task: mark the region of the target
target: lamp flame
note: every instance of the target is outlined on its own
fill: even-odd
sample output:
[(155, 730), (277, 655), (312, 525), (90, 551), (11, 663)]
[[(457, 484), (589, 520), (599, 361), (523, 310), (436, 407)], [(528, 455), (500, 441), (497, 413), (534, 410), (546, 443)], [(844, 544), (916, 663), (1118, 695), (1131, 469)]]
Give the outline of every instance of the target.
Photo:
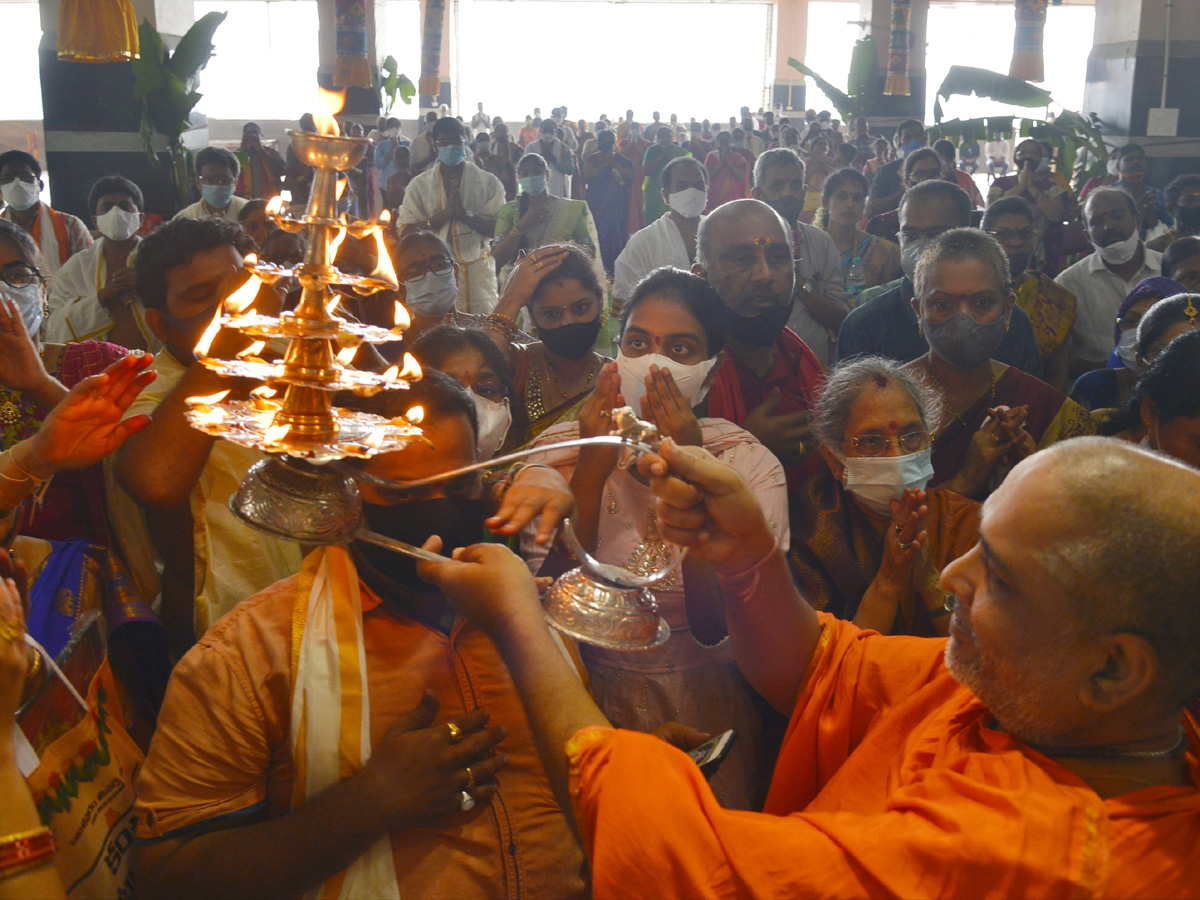
[(369, 274), (375, 277), (382, 279), (394, 287), (398, 287), (399, 285), (396, 273), (384, 241), (382, 228), (376, 227), (373, 231), (373, 236), (376, 244), (377, 260), (375, 270)]
[(202, 358), (206, 358), (210, 347), (221, 326), (222, 313), (221, 304), (218, 304), (214, 312), (213, 318), (200, 338), (194, 348), (196, 356)]
[(193, 406), (206, 405), (210, 406), (218, 403), (226, 397), (231, 391), (225, 390), (209, 395), (199, 395), (186, 398), (185, 403)]
[(421, 379), (423, 375), (421, 367), (415, 357), (410, 353), (405, 353), (403, 361), (403, 365), (399, 372), (399, 376), (407, 381), (415, 381)]
[(282, 424), (280, 425), (272, 425), (267, 428), (265, 432), (264, 441), (267, 444), (279, 444), (291, 428), (289, 424)]
[(337, 352), (336, 357), (338, 363), (343, 366), (349, 365), (354, 358), (357, 352), (357, 347), (347, 347)]
[(381, 213), (379, 217), (379, 222), (384, 225), (390, 224), (391, 219), (391, 215), (390, 211), (385, 209)]
[(331, 263), (336, 260), (337, 254), (340, 247), (347, 235), (347, 229), (341, 226), (330, 242), (328, 257)]
[(251, 252), (246, 254), (244, 257), (244, 264), (248, 267), (258, 264), (259, 259), (256, 253)]
[(283, 200), (282, 195), (276, 195), (267, 202), (265, 209), (266, 214), (269, 216), (277, 215), (281, 210), (283, 206)]
[(266, 346), (266, 342), (261, 340), (256, 340), (249, 346), (236, 354), (237, 358), (242, 359), (249, 357), (257, 357)]
[(415, 405), (404, 414), (405, 419), (411, 424), (415, 425), (419, 424), (423, 421), (424, 415), (423, 407), (419, 405)]
[(395, 382), (399, 376), (399, 372), (400, 370), (398, 366), (393, 365), (386, 370), (382, 375), (382, 379), (385, 384), (389, 384)]
[(251, 273), (251, 277), (225, 300), (225, 309), (232, 315), (239, 315), (246, 311), (254, 302), (263, 283), (257, 275)]
[(220, 407), (215, 407), (196, 411), (194, 418), (197, 424), (204, 425), (217, 425), (224, 421), (226, 414), (225, 408)]
[(342, 301), (342, 294), (335, 291), (333, 293), (333, 298), (326, 307), (326, 313), (332, 316), (339, 306)]
[(395, 306), (394, 315), (394, 326), (399, 329), (407, 329), (411, 323), (411, 319), (407, 310), (400, 300), (396, 300), (394, 306)]
[(319, 87), (317, 110), (313, 115), (315, 124), (318, 134), (336, 136), (340, 133), (340, 128), (334, 116), (343, 109), (345, 98), (345, 90), (338, 92), (331, 92)]
[(273, 397), (277, 394), (277, 390), (267, 385), (262, 385), (253, 389), (249, 392), (252, 397), (267, 399)]
[(344, 178), (337, 179), (335, 194), (335, 201), (340, 200), (348, 185), (348, 179)]

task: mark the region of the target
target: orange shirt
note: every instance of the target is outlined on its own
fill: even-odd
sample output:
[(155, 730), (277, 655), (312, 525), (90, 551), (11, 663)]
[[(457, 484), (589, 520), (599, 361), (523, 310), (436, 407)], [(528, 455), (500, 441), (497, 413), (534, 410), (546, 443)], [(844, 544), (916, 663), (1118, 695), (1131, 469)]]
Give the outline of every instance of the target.
[(823, 631), (777, 763), (766, 814), (722, 810), (687, 755), (654, 738), (631, 732), (585, 728), (569, 742), (573, 796), (593, 875), (594, 897), (1200, 897), (1200, 776), (1195, 725), (1189, 718), (1192, 787), (1153, 787), (1104, 801), (1074, 774), (988, 725), (990, 713), (948, 674), (942, 662), (945, 640), (881, 636), (821, 613)]
[[(581, 853), (554, 798), (511, 678), (489, 637), (458, 617), (448, 635), (385, 608), (363, 583), (364, 633), (373, 746), (399, 717), (415, 707), (426, 689), (433, 690), (441, 704), (436, 725), (480, 706), (491, 714), (490, 725), (503, 725), (509, 732), (500, 747), (512, 760), (499, 777), (500, 790), (490, 804), (423, 828), (392, 833), (392, 846), (400, 897), (581, 897)], [(178, 664), (171, 679), (147, 760), (137, 779), (139, 838), (169, 837), (180, 829), (265, 806), (270, 815), (284, 815), (290, 808), (294, 770), (289, 743), (292, 616), (297, 594), (297, 577), (279, 582), (241, 604), (211, 628)]]

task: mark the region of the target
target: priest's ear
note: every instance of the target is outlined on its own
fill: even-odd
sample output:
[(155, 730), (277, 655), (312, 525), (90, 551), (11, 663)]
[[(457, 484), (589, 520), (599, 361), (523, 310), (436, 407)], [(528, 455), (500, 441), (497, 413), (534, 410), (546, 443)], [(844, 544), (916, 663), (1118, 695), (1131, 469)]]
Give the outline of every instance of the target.
[(1161, 672), (1157, 653), (1152, 643), (1142, 635), (1127, 631), (1118, 631), (1099, 637), (1098, 653), (1100, 665), (1090, 676), (1080, 692), (1080, 700), (1090, 711), (1103, 714), (1113, 712), (1123, 707), (1130, 708), (1133, 703), (1157, 702), (1156, 693)]

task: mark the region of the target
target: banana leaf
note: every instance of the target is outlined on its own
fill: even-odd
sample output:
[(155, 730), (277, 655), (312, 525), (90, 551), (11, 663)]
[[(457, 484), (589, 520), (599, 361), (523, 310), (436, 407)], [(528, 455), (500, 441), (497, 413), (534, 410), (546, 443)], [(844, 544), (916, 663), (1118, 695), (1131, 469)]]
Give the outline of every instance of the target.
[(381, 67), (383, 78), (376, 76), (375, 81), (375, 88), (379, 94), (381, 107), (384, 115), (389, 114), (398, 96), (406, 105), (411, 103), (412, 98), (416, 93), (416, 87), (407, 76), (399, 73), (398, 64), (394, 57), (390, 55), (385, 58)]
[(188, 85), (189, 92), (195, 89), (199, 71), (204, 68), (212, 56), (215, 49), (212, 40), (215, 30), (225, 19), (228, 13), (215, 11), (206, 14), (196, 21), (182, 37), (166, 64), (168, 69)]
[(132, 59), (130, 63), (135, 80), (134, 95), (136, 99), (141, 100), (153, 91), (165, 87), (167, 71), (164, 65), (165, 50), (160, 35), (146, 19), (139, 27), (140, 55)]
[[(938, 100), (956, 95), (968, 96), (973, 95), (1011, 105), (1029, 108), (1049, 106), (1053, 101), (1048, 92), (1020, 79), (983, 69), (963, 66), (952, 66), (937, 91)], [(935, 104), (935, 121), (939, 121), (942, 113), (940, 102)]]
[(813, 79), (821, 91), (825, 93), (841, 117), (843, 121), (847, 121), (857, 114), (857, 103), (844, 92), (838, 89), (824, 79), (813, 70), (797, 60), (789, 57), (788, 64), (804, 75)]
[(857, 108), (856, 112), (861, 115), (870, 107), (870, 100), (877, 91), (878, 82), (876, 77), (877, 53), (874, 39), (870, 34), (856, 41), (852, 53), (847, 87)]

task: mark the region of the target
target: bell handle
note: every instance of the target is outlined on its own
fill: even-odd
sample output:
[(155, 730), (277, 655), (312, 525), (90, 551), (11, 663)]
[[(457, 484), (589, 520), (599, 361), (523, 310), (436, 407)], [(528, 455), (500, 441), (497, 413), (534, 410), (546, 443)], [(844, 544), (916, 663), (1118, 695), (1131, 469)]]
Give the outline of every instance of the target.
[(640, 576), (618, 566), (602, 563), (594, 558), (580, 543), (574, 530), (570, 518), (566, 516), (562, 523), (562, 533), (568, 546), (580, 563), (580, 567), (588, 577), (603, 584), (622, 589), (638, 589), (651, 586), (663, 580), (672, 572), (681, 565), (688, 552), (686, 547), (680, 547), (678, 555), (669, 565), (649, 575)]

